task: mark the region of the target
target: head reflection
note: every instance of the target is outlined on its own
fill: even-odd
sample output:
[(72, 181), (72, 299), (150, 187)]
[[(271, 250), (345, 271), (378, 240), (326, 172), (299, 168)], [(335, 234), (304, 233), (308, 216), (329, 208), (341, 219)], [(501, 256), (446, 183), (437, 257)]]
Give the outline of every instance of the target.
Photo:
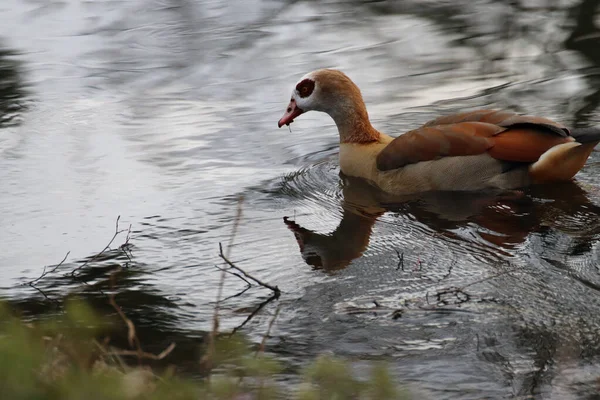
[[(436, 234), (465, 241), (465, 245), (483, 242), (500, 255), (508, 256), (534, 232), (543, 237), (548, 231), (554, 229), (576, 236), (579, 241), (588, 240), (600, 231), (600, 207), (591, 202), (586, 191), (575, 182), (531, 187), (525, 191), (461, 192), (434, 192), (404, 197), (391, 197), (361, 180), (343, 177), (342, 217), (337, 227), (331, 232), (321, 233), (301, 225), (300, 221), (284, 217), (284, 223), (293, 233), (304, 261), (315, 268), (330, 271), (340, 270), (346, 267), (354, 260), (362, 256), (369, 246), (373, 229), (379, 217), (388, 212), (406, 216), (412, 221), (424, 224)], [(455, 233), (460, 229), (469, 229), (473, 241)]]

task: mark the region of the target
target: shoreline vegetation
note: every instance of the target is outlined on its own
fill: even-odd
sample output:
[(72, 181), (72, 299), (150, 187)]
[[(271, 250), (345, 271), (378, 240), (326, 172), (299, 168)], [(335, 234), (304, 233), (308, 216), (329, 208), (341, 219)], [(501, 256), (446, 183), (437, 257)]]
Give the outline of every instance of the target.
[[(0, 303), (0, 391), (4, 398), (18, 399), (170, 399), (277, 399), (281, 398), (310, 399), (412, 399), (406, 388), (395, 382), (384, 364), (374, 362), (367, 376), (357, 377), (350, 362), (330, 356), (321, 356), (308, 363), (299, 374), (298, 383), (286, 382), (283, 363), (275, 355), (266, 353), (269, 335), (279, 312), (277, 308), (260, 343), (250, 343), (239, 330), (267, 304), (282, 296), (279, 288), (251, 275), (230, 260), (229, 253), (242, 213), (240, 199), (230, 241), (226, 249), (219, 243), (219, 256), (223, 261), (223, 266), (216, 266), (221, 274), (213, 316), (212, 331), (207, 333), (200, 346), (197, 367), (199, 377), (191, 377), (181, 373), (177, 365), (168, 359), (177, 346), (175, 340), (157, 353), (146, 351), (137, 334), (136, 326), (119, 305), (117, 285), (120, 273), (129, 268), (132, 261), (131, 226), (120, 230), (118, 217), (113, 237), (100, 252), (75, 265), (68, 272), (64, 271), (69, 253), (58, 264), (45, 267), (40, 276), (24, 284), (38, 291), (55, 309), (51, 317), (33, 318), (20, 315), (8, 301)], [(104, 296), (106, 305), (113, 309), (111, 315), (100, 315), (92, 306), (74, 295), (61, 302), (38, 286), (48, 275), (62, 273), (87, 286), (79, 275), (93, 263), (109, 256), (118, 262), (107, 272), (105, 289), (99, 289)], [(255, 308), (244, 322), (231, 332), (220, 332), (219, 327), (219, 309), (224, 281), (229, 274), (245, 281), (247, 288), (237, 296), (255, 284), (271, 291), (271, 296)], [(126, 346), (121, 346), (110, 338), (114, 330), (126, 330)], [(122, 245), (112, 246), (121, 234), (127, 235)]]
[(281, 382), (282, 363), (275, 357), (264, 352), (268, 331), (259, 346), (248, 342), (241, 334), (218, 336), (197, 365), (203, 370), (203, 379), (194, 379), (178, 373), (176, 364), (159, 371), (147, 364), (149, 360), (167, 359), (175, 344), (158, 354), (143, 352), (133, 325), (125, 316), (131, 336), (131, 349), (120, 349), (111, 345), (109, 336), (102, 336), (116, 321), (101, 320), (83, 301), (71, 300), (65, 306), (61, 318), (35, 322), (26, 322), (10, 313), (6, 304), (0, 308), (1, 325), (0, 330), (0, 389), (5, 399), (77, 399), (88, 398), (100, 400), (117, 399), (182, 399), (276, 399), (280, 398), (313, 399), (410, 399), (408, 392), (395, 383), (384, 364), (374, 364), (367, 379), (357, 379), (348, 362), (327, 356), (319, 357), (304, 369), (300, 385)]

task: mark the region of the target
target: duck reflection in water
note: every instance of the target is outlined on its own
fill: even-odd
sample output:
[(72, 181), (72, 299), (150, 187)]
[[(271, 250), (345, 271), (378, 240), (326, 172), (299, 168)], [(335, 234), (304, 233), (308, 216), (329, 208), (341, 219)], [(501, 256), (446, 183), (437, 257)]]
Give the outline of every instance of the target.
[(600, 233), (600, 207), (592, 202), (588, 193), (576, 182), (534, 186), (522, 191), (455, 192), (433, 192), (403, 197), (388, 195), (360, 179), (348, 177), (341, 174), (343, 199), (341, 205), (343, 212), (341, 221), (334, 231), (324, 234), (306, 228), (286, 216), (283, 221), (294, 234), (302, 256), (306, 263), (316, 268), (331, 271), (343, 269), (367, 250), (374, 225), (384, 213), (391, 212), (407, 216), (411, 219), (426, 225), (437, 235), (468, 241), (454, 232), (460, 228), (466, 228), (497, 250), (499, 254), (510, 255), (511, 250), (525, 241), (531, 233), (537, 233), (543, 237), (552, 230), (557, 230), (574, 237), (576, 242), (587, 243)]

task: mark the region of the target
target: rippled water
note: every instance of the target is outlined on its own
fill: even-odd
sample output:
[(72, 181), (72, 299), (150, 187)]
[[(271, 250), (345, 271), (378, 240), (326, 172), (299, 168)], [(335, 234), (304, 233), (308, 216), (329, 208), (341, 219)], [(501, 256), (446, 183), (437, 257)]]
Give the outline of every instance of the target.
[[(118, 278), (118, 301), (139, 327), (142, 342), (152, 351), (176, 339), (178, 364), (193, 370), (204, 331), (209, 330), (219, 277), (218, 242), (232, 243), (230, 257), (242, 268), (282, 289), (281, 299), (268, 303), (240, 329), (258, 341), (278, 306), (281, 310), (267, 347), (289, 362), (289, 376), (313, 356), (328, 351), (354, 360), (358, 369), (370, 360), (386, 360), (398, 377), (432, 398), (501, 398), (533, 395), (548, 398), (593, 398), (600, 373), (600, 281), (598, 242), (600, 231), (600, 159), (595, 152), (575, 183), (500, 194), (438, 194), (393, 199), (338, 173), (336, 128), (327, 116), (304, 114), (289, 130), (275, 128), (294, 82), (307, 71), (322, 67), (340, 67), (360, 85), (375, 127), (394, 136), (442, 113), (478, 107), (498, 107), (554, 118), (571, 126), (600, 125), (600, 31), (593, 25), (595, 1), (467, 2), (315, 2), (151, 0), (73, 1), (5, 0), (0, 7), (0, 241), (1, 284), (5, 296), (32, 316), (54, 311), (54, 301), (76, 293), (104, 308), (108, 276), (116, 262), (130, 265)], [(40, 280), (39, 287), (51, 300), (22, 283), (40, 276), (44, 266), (57, 263), (70, 251), (64, 271), (101, 250), (112, 237), (118, 214), (120, 229), (132, 225), (130, 261), (117, 250), (91, 262), (75, 277), (58, 271)], [(222, 303), (222, 330), (237, 328), (271, 293), (256, 286)], [(245, 288), (244, 281), (227, 276), (224, 296), (234, 296)], [(235, 229), (238, 205), (243, 213)]]

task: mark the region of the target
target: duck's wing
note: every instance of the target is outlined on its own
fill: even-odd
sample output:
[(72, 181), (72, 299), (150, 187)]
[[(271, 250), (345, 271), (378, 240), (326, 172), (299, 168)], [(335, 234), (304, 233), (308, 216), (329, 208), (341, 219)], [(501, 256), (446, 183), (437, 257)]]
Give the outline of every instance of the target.
[(377, 166), (379, 170), (384, 171), (400, 168), (406, 165), (448, 157), (475, 155), (486, 153), (491, 157), (502, 161), (534, 163), (545, 152), (554, 146), (574, 140), (566, 127), (549, 119), (530, 116), (522, 116), (512, 112), (489, 110), (478, 110), (476, 111), (444, 116), (431, 121), (419, 128), (406, 133), (391, 141), (377, 157)]

